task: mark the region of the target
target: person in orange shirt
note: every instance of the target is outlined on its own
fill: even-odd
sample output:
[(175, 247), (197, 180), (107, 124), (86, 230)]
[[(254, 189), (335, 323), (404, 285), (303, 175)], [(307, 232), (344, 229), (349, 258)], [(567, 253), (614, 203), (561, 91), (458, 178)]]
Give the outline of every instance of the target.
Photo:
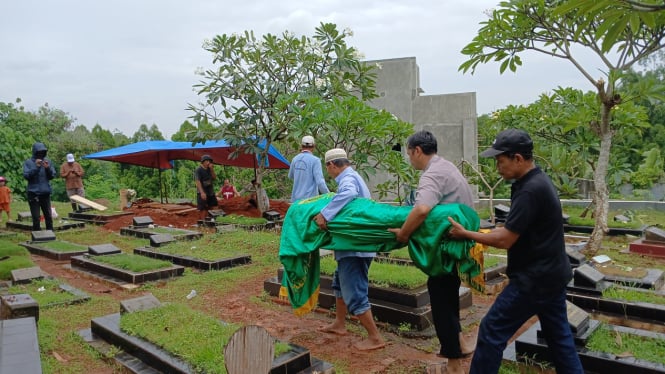
[(2, 220), (2, 211), (6, 212), (7, 216), (7, 222), (10, 218), (10, 212), (11, 194), (11, 190), (6, 184), (6, 180), (4, 176), (0, 176), (0, 223)]
[[(78, 162), (76, 162), (73, 154), (70, 153), (66, 155), (66, 162), (63, 163), (60, 168), (60, 176), (65, 179), (65, 184), (67, 196), (77, 195), (81, 197), (85, 197), (84, 184), (83, 186), (82, 178), (84, 174), (84, 170)], [(75, 201), (71, 200), (71, 204), (73, 212), (77, 212), (79, 208), (84, 209), (88, 206), (81, 205), (79, 206)]]

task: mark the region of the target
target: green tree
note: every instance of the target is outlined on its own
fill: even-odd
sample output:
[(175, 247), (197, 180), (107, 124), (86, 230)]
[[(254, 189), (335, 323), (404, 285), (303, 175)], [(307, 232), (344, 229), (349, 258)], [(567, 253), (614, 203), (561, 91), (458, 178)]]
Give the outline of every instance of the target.
[[(294, 142), (297, 134), (290, 130), (309, 113), (303, 112), (302, 107), (313, 98), (329, 99), (356, 94), (363, 100), (374, 98), (375, 74), (371, 71), (374, 67), (360, 62), (357, 50), (347, 45), (346, 39), (350, 31), (339, 32), (334, 24), (321, 24), (315, 31), (313, 37), (296, 36), (286, 31), (279, 36), (267, 34), (258, 39), (251, 30), (239, 35), (219, 35), (204, 44), (204, 49), (212, 54), (214, 67), (201, 72), (202, 82), (194, 86), (200, 95), (205, 97), (205, 102), (198, 105), (189, 105), (195, 123), (199, 124), (200, 131), (195, 140), (222, 139), (237, 147), (237, 152), (254, 153), (265, 160), (270, 144), (286, 140)], [(265, 169), (263, 163), (259, 163), (257, 181), (261, 184)], [(209, 123), (216, 127), (212, 133), (200, 127)], [(263, 141), (267, 142), (264, 148), (258, 145)]]
[[(616, 2), (607, 2), (606, 7), (594, 12), (584, 12), (583, 8), (591, 6), (589, 2), (582, 0), (511, 0), (502, 2), (499, 7), (491, 12), (489, 20), (483, 22), (477, 36), (461, 51), (469, 58), (458, 67), (463, 72), (474, 72), (478, 64), (492, 61), (500, 62), (499, 72), (503, 73), (508, 69), (514, 72), (522, 63), (520, 54), (527, 51), (539, 52), (571, 62), (596, 89), (600, 107), (596, 117), (588, 123), (589, 129), (601, 140), (594, 175), (596, 223), (587, 248), (592, 253), (600, 249), (602, 238), (608, 229), (607, 220), (609, 205), (609, 193), (606, 180), (614, 131), (611, 120), (613, 109), (622, 103), (623, 98), (618, 84), (624, 72), (641, 59), (661, 49), (665, 32), (665, 13), (624, 10), (632, 15), (625, 17), (611, 18), (616, 9)], [(596, 79), (582, 64), (578, 58), (582, 51), (594, 53), (606, 66), (605, 77)], [(652, 96), (661, 94), (662, 89), (652, 85), (644, 88), (643, 94)], [(606, 22), (612, 18), (616, 22)]]

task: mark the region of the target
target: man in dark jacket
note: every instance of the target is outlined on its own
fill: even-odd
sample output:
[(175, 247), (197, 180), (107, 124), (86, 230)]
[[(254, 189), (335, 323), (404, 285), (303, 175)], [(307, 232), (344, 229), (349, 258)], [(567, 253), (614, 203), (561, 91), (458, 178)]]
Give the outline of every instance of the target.
[(50, 180), (56, 176), (56, 171), (50, 160), (46, 157), (47, 153), (47, 148), (42, 142), (35, 142), (32, 147), (32, 157), (24, 162), (23, 167), (23, 176), (28, 181), (27, 190), (27, 197), (32, 217), (33, 226), (32, 231), (40, 231), (40, 207), (43, 214), (47, 230), (53, 230), (53, 224), (51, 210), (51, 190)]

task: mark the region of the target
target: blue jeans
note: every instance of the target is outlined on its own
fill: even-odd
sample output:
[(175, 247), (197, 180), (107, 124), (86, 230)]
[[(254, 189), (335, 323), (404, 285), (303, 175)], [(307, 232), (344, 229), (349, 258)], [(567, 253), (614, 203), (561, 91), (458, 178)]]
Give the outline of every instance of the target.
[(471, 363), (470, 374), (486, 374), (497, 373), (500, 367), (503, 353), (508, 341), (523, 324), (533, 315), (538, 316), (546, 342), (557, 373), (573, 374), (584, 373), (575, 345), (573, 336), (567, 319), (565, 287), (544, 290), (537, 288), (529, 290), (522, 289), (512, 281), (498, 297), (482, 321), (480, 325), (476, 350)]
[(342, 297), (349, 313), (355, 316), (362, 314), (371, 308), (368, 297), (368, 270), (374, 258), (369, 257), (345, 257), (337, 260), (337, 267), (333, 276), (332, 288), (336, 298)]

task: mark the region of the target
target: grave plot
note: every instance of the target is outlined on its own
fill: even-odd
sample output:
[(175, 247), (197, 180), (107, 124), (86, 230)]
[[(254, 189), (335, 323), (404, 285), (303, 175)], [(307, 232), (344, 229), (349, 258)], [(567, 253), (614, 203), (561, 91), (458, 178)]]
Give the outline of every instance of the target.
[(176, 228), (163, 226), (159, 226), (155, 225), (150, 217), (146, 216), (142, 216), (138, 217), (134, 217), (132, 226), (120, 228), (120, 235), (135, 236), (140, 238), (149, 239), (152, 235), (166, 234), (170, 235), (177, 240), (192, 240), (201, 238), (203, 235), (201, 232)]
[(131, 254), (120, 253), (116, 254), (97, 256), (88, 255), (76, 256), (70, 258), (72, 269), (85, 271), (92, 274), (108, 280), (112, 282), (126, 282), (132, 284), (137, 284), (180, 276), (184, 273), (184, 267), (179, 265), (175, 265), (169, 262)]
[[(629, 373), (633, 374), (654, 373), (665, 373), (665, 359), (663, 355), (662, 342), (665, 338), (665, 334), (651, 332), (643, 330), (601, 323), (590, 318), (587, 313), (568, 302), (568, 315), (581, 363), (585, 371), (596, 373)], [(536, 323), (514, 341), (504, 353), (505, 359), (535, 362), (552, 361), (540, 327), (540, 323)]]
[[(16, 221), (6, 221), (6, 227), (8, 228), (27, 231), (32, 231), (32, 217), (30, 212), (19, 212)], [(72, 229), (85, 227), (85, 223), (81, 222), (74, 222), (58, 217), (53, 219), (53, 231), (60, 231)], [(44, 228), (45, 226), (44, 222), (41, 222), (41, 227)]]
[[(71, 305), (81, 303), (90, 300), (90, 296), (84, 292), (69, 285), (55, 278), (48, 276), (44, 277), (35, 273), (29, 275), (25, 272), (21, 273), (26, 277), (14, 276), (14, 271), (12, 271), (14, 280), (12, 285), (8, 287), (5, 291), (8, 295), (29, 294), (38, 304), (40, 308), (48, 308), (60, 305)], [(20, 271), (25, 269), (17, 269)]]
[[(398, 326), (408, 325), (412, 329), (418, 331), (422, 334), (431, 334), (431, 312), (429, 296), (427, 289), (427, 276), (415, 267), (410, 266), (376, 262), (371, 266), (369, 275), (370, 283), (368, 294), (374, 317), (379, 321)], [(321, 258), (320, 290), (318, 302), (320, 307), (327, 309), (335, 308), (335, 298), (331, 286), (335, 264), (333, 259), (328, 256)], [(283, 269), (279, 269), (277, 276), (264, 280), (264, 289), (272, 296), (279, 296), (283, 273)], [(459, 291), (460, 301), (460, 309), (468, 308), (472, 303), (472, 297), (470, 289), (461, 286)], [(391, 280), (377, 279), (376, 271), (393, 275)]]
[(275, 222), (264, 217), (249, 217), (241, 215), (232, 214), (228, 215), (219, 215), (214, 218), (214, 224), (219, 232), (229, 231), (231, 229), (242, 229), (248, 231), (258, 231), (274, 229), (276, 225)]
[(585, 264), (575, 270), (574, 277), (567, 289), (567, 299), (576, 305), (587, 310), (621, 317), (625, 319), (633, 319), (658, 324), (665, 324), (665, 294), (651, 290), (624, 286), (606, 281), (604, 275), (593, 267)]
[(138, 248), (134, 249), (134, 254), (168, 261), (175, 264), (202, 270), (220, 270), (251, 263), (251, 256), (246, 254), (246, 250), (227, 246), (221, 235), (215, 235), (192, 241), (176, 241), (169, 235), (154, 235), (150, 237), (151, 247)]
[(80, 244), (57, 240), (53, 232), (49, 230), (32, 232), (32, 241), (24, 242), (19, 244), (27, 249), (30, 253), (42, 256), (59, 261), (68, 260), (72, 257), (81, 255), (88, 252), (88, 247)]
[[(217, 320), (198, 311), (194, 311), (184, 304), (172, 303), (163, 306), (152, 294), (142, 297), (121, 302), (121, 313), (109, 315), (92, 319), (90, 329), (81, 330), (79, 334), (93, 347), (134, 372), (205, 373), (225, 373), (226, 360), (222, 352), (240, 326)], [(261, 342), (275, 345), (269, 349), (274, 352), (269, 372), (274, 374), (307, 372), (334, 373), (332, 365), (312, 357), (306, 348), (287, 343), (277, 342), (272, 339)], [(249, 344), (250, 353), (255, 349), (254, 344)], [(121, 349), (112, 349), (111, 345)]]

